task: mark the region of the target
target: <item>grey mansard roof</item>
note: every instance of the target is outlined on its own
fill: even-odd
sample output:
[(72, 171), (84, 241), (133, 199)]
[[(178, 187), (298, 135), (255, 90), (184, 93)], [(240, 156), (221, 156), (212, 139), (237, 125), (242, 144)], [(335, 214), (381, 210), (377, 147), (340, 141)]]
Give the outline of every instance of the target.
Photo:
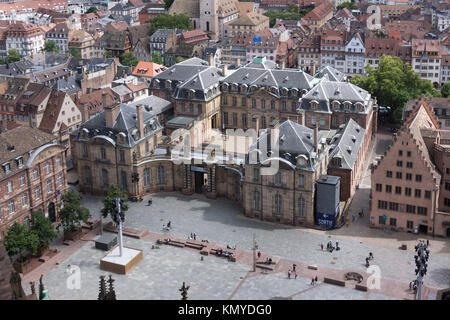
[[(75, 140), (81, 141), (99, 137), (106, 139), (112, 143), (127, 147), (131, 147), (141, 140), (141, 136), (135, 139), (133, 136), (138, 130), (137, 115), (136, 107), (125, 104), (121, 104), (116, 108), (121, 108), (116, 119), (115, 119), (113, 127), (106, 127), (105, 114), (104, 110), (100, 111), (97, 115), (82, 124), (77, 130), (72, 133), (75, 137)], [(143, 107), (143, 116), (144, 128), (147, 128), (145, 137), (150, 136), (163, 129), (156, 117), (152, 112), (149, 112)], [(125, 143), (120, 143), (117, 138), (118, 134), (125, 137)], [(87, 137), (83, 135), (87, 133)]]
[[(328, 167), (331, 168), (340, 168), (350, 170), (352, 170), (358, 157), (358, 153), (363, 143), (366, 130), (360, 126), (357, 122), (350, 118), (347, 124), (343, 125), (333, 138), (331, 142), (331, 146), (329, 154), (329, 159), (330, 159)], [(341, 166), (336, 165), (332, 160), (335, 158), (341, 158)]]
[(238, 69), (231, 75), (223, 79), (222, 83), (230, 85), (234, 84), (251, 86), (266, 87), (273, 87), (279, 89), (284, 88), (288, 89), (307, 90), (311, 89), (314, 85), (310, 82), (314, 79), (309, 75), (298, 69), (276, 69), (275, 65), (272, 61), (258, 58), (255, 58), (254, 61)]
[[(332, 113), (333, 110), (336, 111), (367, 114), (372, 107), (371, 96), (367, 91), (352, 84), (347, 82), (342, 82), (323, 80), (315, 86), (301, 98), (299, 109), (309, 111), (328, 113)], [(345, 102), (350, 102), (352, 106), (347, 110), (345, 110), (344, 105)], [(312, 108), (311, 102), (317, 102), (318, 106), (317, 109)], [(338, 109), (333, 109), (333, 102), (338, 102)], [(361, 103), (361, 109), (357, 109), (356, 103)]]
[[(276, 145), (268, 150), (273, 152), (269, 158), (264, 150), (266, 145), (272, 131), (267, 131), (261, 135), (254, 144), (249, 147), (249, 158), (252, 152), (261, 152), (260, 156), (260, 160), (263, 165), (269, 159), (278, 160), (289, 165), (293, 169), (298, 169), (311, 171), (315, 170), (316, 166), (323, 160), (324, 155), (328, 148), (326, 141), (327, 132), (323, 131), (319, 131), (318, 134), (319, 148), (323, 150), (318, 156), (315, 151), (314, 134), (314, 130), (299, 124), (290, 120), (287, 120), (279, 125), (278, 130), (278, 137)], [(306, 162), (306, 167), (297, 167), (297, 159), (299, 156), (304, 158)], [(318, 161), (313, 161), (318, 157)]]
[(314, 76), (316, 78), (322, 78), (327, 79), (331, 81), (345, 81), (347, 76), (343, 73), (332, 67), (328, 66), (326, 66), (319, 70)]
[(145, 110), (151, 114), (156, 115), (160, 114), (165, 111), (171, 108), (172, 106), (171, 102), (154, 95), (151, 95), (148, 97), (129, 104), (128, 105), (132, 107), (135, 107), (140, 104), (144, 106)]

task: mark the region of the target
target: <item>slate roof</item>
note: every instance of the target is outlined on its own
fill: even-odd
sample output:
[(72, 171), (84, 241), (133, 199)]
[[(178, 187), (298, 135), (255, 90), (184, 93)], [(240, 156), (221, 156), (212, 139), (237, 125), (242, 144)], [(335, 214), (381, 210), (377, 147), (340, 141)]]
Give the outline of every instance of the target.
[(74, 77), (68, 77), (68, 79), (58, 79), (52, 88), (57, 90), (66, 92), (70, 95), (77, 92), (81, 91), (81, 87)]
[(245, 84), (249, 86), (254, 85), (264, 87), (288, 88), (286, 89), (295, 88), (300, 90), (303, 89), (311, 89), (313, 85), (311, 83), (312, 77), (300, 70), (296, 69), (280, 69), (268, 68), (263, 65), (265, 64), (255, 61), (244, 66), (238, 69), (232, 74), (221, 81), (230, 84), (234, 83), (241, 84)]
[[(318, 157), (315, 151), (314, 130), (299, 124), (290, 120), (287, 120), (279, 125), (278, 130), (278, 138), (274, 146), (268, 151), (275, 151), (274, 154), (277, 154), (276, 150), (278, 150), (278, 156), (271, 159), (282, 161), (294, 169), (300, 169), (297, 165), (297, 157), (302, 156), (306, 161), (306, 166), (301, 168), (303, 170), (314, 171), (317, 165), (319, 165), (323, 159), (328, 147), (326, 141), (327, 131), (319, 131), (318, 136), (319, 144), (323, 149), (324, 151), (320, 153), (318, 161), (313, 161)], [(262, 133), (255, 143), (249, 147), (249, 154), (258, 150), (260, 146), (264, 149), (271, 133), (267, 133), (271, 131), (267, 131)], [(267, 158), (264, 154), (260, 158), (263, 164)]]
[[(362, 113), (367, 114), (372, 106), (369, 102), (370, 94), (365, 90), (347, 82), (342, 82), (323, 80), (315, 86), (301, 98), (299, 109), (309, 111), (328, 113), (332, 114), (332, 105), (333, 101), (338, 101), (340, 104), (340, 109), (336, 111), (346, 111), (343, 105), (346, 101), (351, 102), (352, 105), (348, 111), (352, 113)], [(311, 101), (318, 101), (318, 109), (311, 109)], [(357, 110), (354, 105), (359, 102), (363, 105), (363, 110)]]
[(145, 110), (151, 114), (156, 115), (160, 114), (164, 112), (173, 107), (171, 102), (156, 96), (152, 95), (148, 97), (140, 100), (129, 104), (129, 106), (134, 107), (135, 107), (140, 104), (144, 106), (144, 110)]
[[(115, 119), (113, 127), (106, 127), (105, 114), (104, 110), (101, 111), (96, 115), (81, 125), (79, 129), (75, 130), (73, 134), (76, 140), (86, 140), (80, 134), (87, 131), (89, 139), (98, 136), (102, 136), (107, 138), (121, 146), (130, 147), (134, 146), (137, 142), (141, 140), (140, 138), (136, 139), (133, 138), (133, 134), (138, 128), (136, 107), (125, 104), (121, 104), (116, 108), (121, 108), (116, 119)], [(150, 136), (163, 129), (154, 114), (145, 110), (145, 107), (143, 110), (143, 117), (144, 127), (149, 128), (145, 137)], [(121, 133), (126, 136), (125, 143), (117, 143), (117, 135)]]
[(329, 159), (337, 158), (341, 158), (341, 166), (336, 166), (333, 161), (329, 162), (328, 168), (340, 168), (349, 170), (353, 170), (353, 168), (358, 157), (358, 153), (363, 143), (366, 130), (360, 126), (357, 122), (350, 118), (350, 120), (338, 130), (331, 142), (331, 148), (329, 154)]
[(208, 67), (195, 74), (190, 78), (185, 81), (185, 82), (178, 86), (174, 94), (174, 98), (183, 98), (187, 97), (189, 90), (194, 90), (199, 99), (205, 100), (216, 96), (220, 94), (219, 90), (217, 90), (216, 94), (209, 97), (206, 96), (207, 91), (215, 87), (218, 88), (221, 78), (220, 73), (219, 75), (220, 70), (214, 67)]
[(319, 79), (323, 78), (327, 79), (331, 81), (345, 81), (346, 77), (347, 76), (343, 73), (332, 67), (328, 66), (326, 66), (319, 70), (314, 76), (315, 78), (319, 78)]
[(208, 68), (209, 66), (207, 62), (198, 58), (192, 58), (176, 64), (166, 70), (156, 75), (153, 79), (164, 80), (179, 81), (183, 82), (191, 78), (196, 74), (201, 71)]

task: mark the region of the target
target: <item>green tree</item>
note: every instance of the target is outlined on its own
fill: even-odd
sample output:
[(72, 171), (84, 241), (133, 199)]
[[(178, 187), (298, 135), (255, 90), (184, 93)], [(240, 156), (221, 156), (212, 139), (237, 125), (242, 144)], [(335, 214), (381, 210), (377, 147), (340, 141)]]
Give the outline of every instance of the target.
[(41, 211), (37, 211), (32, 213), (30, 223), (30, 227), (31, 231), (35, 233), (38, 237), (39, 241), (39, 247), (47, 247), (51, 242), (53, 240), (57, 237), (57, 233), (56, 233), (52, 223)]
[(152, 59), (151, 61), (158, 64), (162, 65), (164, 63), (163, 60), (162, 56), (157, 52), (156, 51), (153, 55)]
[(74, 57), (78, 59), (81, 59), (82, 58), (81, 54), (81, 50), (78, 48), (70, 48), (69, 51), (70, 54)]
[(159, 29), (176, 29), (189, 30), (193, 30), (193, 26), (190, 21), (190, 19), (187, 15), (181, 14), (176, 14), (172, 15), (168, 14), (163, 14), (165, 15), (160, 15), (150, 20), (151, 26), (151, 32), (152, 34)]
[(95, 7), (91, 7), (85, 12), (88, 13), (95, 13), (99, 10)]
[(366, 90), (376, 97), (379, 105), (387, 107), (391, 107), (390, 119), (395, 123), (400, 123), (404, 105), (411, 99), (417, 98), (423, 94), (431, 96), (438, 96), (439, 92), (435, 89), (430, 81), (422, 79), (418, 75), (409, 64), (402, 62), (400, 58), (383, 55), (380, 59), (378, 64), (378, 68), (376, 69), (369, 65), (365, 66), (366, 71), (365, 75), (361, 76), (357, 75), (351, 80), (352, 83)]
[(24, 260), (23, 253), (26, 250), (30, 250), (33, 254), (37, 254), (37, 249), (39, 245), (39, 240), (38, 235), (31, 231), (31, 230), (28, 226), (15, 222), (9, 230), (5, 238), (5, 247), (7, 251), (10, 256), (17, 254), (19, 254), (19, 261), (21, 262)]
[(298, 5), (294, 3), (290, 3), (288, 6), (288, 11), (294, 13), (298, 13), (299, 9), (299, 6)]
[(188, 59), (186, 58), (184, 58), (180, 56), (178, 56), (175, 58), (175, 62), (178, 63), (182, 62)]
[[(104, 219), (105, 218), (109, 216), (112, 218), (114, 214), (114, 206), (115, 198), (120, 198), (124, 199), (124, 202), (126, 202), (128, 199), (127, 195), (117, 186), (113, 184), (112, 184), (109, 189), (108, 193), (103, 202), (104, 207), (100, 210)], [(121, 209), (124, 214), (129, 208), (129, 207), (126, 203), (124, 203)]]
[(384, 32), (380, 30), (376, 32), (375, 35), (377, 38), (386, 38), (386, 36)]
[(110, 50), (106, 50), (105, 54), (106, 58), (112, 58), (113, 56), (112, 55), (112, 51)]
[(337, 6), (336, 9), (339, 10), (345, 8), (346, 8), (351, 11), (352, 10), (356, 10), (359, 8), (352, 2), (346, 2), (342, 3), (343, 4)]
[(450, 98), (450, 82), (445, 82), (442, 86), (440, 90), (441, 94), (442, 97), (446, 98)]
[(2, 58), (0, 58), (0, 65), (6, 64), (6, 59)]
[(164, 0), (165, 8), (167, 10), (170, 8), (174, 1), (175, 0)]
[(8, 58), (7, 56), (8, 63), (13, 63), (21, 60), (23, 56), (15, 49), (13, 48), (8, 50)]
[(45, 42), (44, 46), (43, 51), (47, 52), (51, 52), (58, 53), (59, 51), (58, 46), (57, 48), (56, 43), (54, 40), (50, 40), (46, 42)]
[(135, 66), (138, 64), (139, 60), (139, 59), (134, 56), (132, 52), (128, 52), (130, 53), (124, 53), (120, 58), (122, 65), (129, 66)]
[(80, 193), (74, 190), (69, 190), (66, 194), (62, 196), (63, 204), (63, 208), (61, 209), (59, 214), (61, 222), (58, 226), (58, 230), (62, 225), (64, 232), (73, 232), (81, 228), (81, 223), (87, 223), (90, 216), (89, 210), (81, 205), (81, 200), (82, 198)]
[[(295, 3), (293, 7), (291, 5), (287, 11), (281, 11), (271, 10), (264, 13), (265, 16), (269, 17), (269, 22), (271, 28), (275, 25), (277, 19), (288, 20), (299, 20), (310, 11), (313, 9), (300, 9), (294, 10)], [(294, 11), (289, 11), (292, 10)]]

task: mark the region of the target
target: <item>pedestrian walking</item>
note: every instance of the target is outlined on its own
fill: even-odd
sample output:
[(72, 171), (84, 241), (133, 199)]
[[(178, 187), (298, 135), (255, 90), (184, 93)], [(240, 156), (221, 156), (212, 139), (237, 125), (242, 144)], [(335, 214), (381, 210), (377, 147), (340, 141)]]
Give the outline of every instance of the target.
[(312, 277), (311, 284), (312, 285), (314, 285), (315, 279), (316, 278)]
[(318, 276), (316, 274), (315, 281), (316, 282), (318, 282)]
[(295, 273), (296, 269), (296, 264), (293, 264), (293, 267), (292, 269)]
[(339, 246), (338, 245), (338, 241), (336, 241), (336, 250)]
[(290, 279), (291, 273), (290, 269), (289, 271), (288, 269), (288, 279)]
[(298, 272), (294, 272), (295, 279), (297, 279), (298, 274), (296, 273)]
[(321, 245), (321, 249), (323, 252), (323, 250), (324, 245), (322, 241)]
[(258, 258), (258, 260), (261, 256), (261, 252), (259, 250), (257, 254)]
[(373, 258), (373, 255), (371, 251), (369, 254), (369, 259), (372, 260), (373, 260), (374, 256)]
[(428, 247), (429, 245), (429, 240), (427, 239), (426, 241)]
[(196, 234), (194, 232), (193, 237), (194, 235), (194, 240), (196, 240)]

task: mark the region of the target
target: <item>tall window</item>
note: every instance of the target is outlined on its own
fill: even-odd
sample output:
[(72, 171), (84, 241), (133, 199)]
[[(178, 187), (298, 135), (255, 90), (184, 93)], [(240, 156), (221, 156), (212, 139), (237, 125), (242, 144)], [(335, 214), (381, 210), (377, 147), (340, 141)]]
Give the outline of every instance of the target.
[(25, 184), (25, 176), (21, 176), (20, 179), (20, 186), (26, 185)]
[(64, 174), (60, 173), (57, 178), (57, 182), (58, 186), (62, 186), (63, 184), (63, 175)]
[(299, 197), (298, 200), (298, 214), (300, 217), (304, 217), (305, 215), (305, 201), (303, 197)]
[(261, 108), (264, 109), (265, 109), (265, 101), (263, 98), (261, 101)]
[(57, 168), (60, 168), (61, 166), (61, 159), (62, 158), (58, 157), (56, 159), (56, 164)]
[(101, 159), (106, 159), (106, 152), (105, 148), (102, 147), (100, 150), (101, 155)]
[(299, 174), (298, 177), (298, 186), (299, 188), (303, 188), (304, 186), (304, 176), (303, 174)]
[(253, 206), (254, 210), (260, 210), (260, 192), (258, 191), (254, 191), (253, 196)]
[(277, 174), (276, 174), (274, 179), (275, 185), (280, 186), (281, 184), (282, 179), (281, 178), (281, 172), (277, 172)]
[(149, 186), (150, 184), (150, 168), (145, 168), (143, 173), (144, 181), (144, 186)]
[(122, 190), (127, 191), (127, 178), (126, 173), (125, 171), (121, 171), (121, 186)]
[(102, 169), (102, 183), (104, 187), (108, 187), (109, 186), (109, 182), (108, 171), (106, 169)]
[(260, 178), (260, 169), (258, 168), (254, 168), (253, 171), (253, 182), (258, 183)]
[(278, 194), (275, 195), (274, 204), (274, 213), (278, 215), (281, 214), (282, 206), (282, 197)]
[(22, 196), (22, 207), (23, 207), (27, 206), (28, 202), (27, 198), (27, 194), (25, 193), (23, 193)]
[(91, 184), (92, 181), (91, 176), (91, 171), (90, 167), (86, 166), (84, 168), (84, 178), (85, 184)]
[(7, 184), (7, 189), (8, 193), (12, 192), (13, 190), (13, 183), (10, 181), (8, 181)]
[(15, 205), (14, 200), (10, 200), (9, 205), (9, 209), (10, 213), (14, 213), (15, 211)]
[(165, 170), (163, 166), (161, 164), (158, 168), (158, 184), (163, 184), (167, 183), (165, 181)]
[(47, 162), (44, 167), (46, 175), (47, 174), (51, 173), (50, 172), (50, 164), (51, 163)]
[(83, 152), (83, 157), (86, 158), (88, 157), (88, 149), (87, 145), (83, 145), (82, 147), (83, 151), (82, 154)]
[(40, 187), (38, 186), (36, 186), (34, 192), (35, 190), (35, 199), (40, 199)]
[(33, 169), (33, 179), (37, 179), (39, 175), (38, 176), (38, 172), (37, 169)]
[(53, 192), (53, 187), (51, 179), (50, 179), (48, 180), (47, 181), (47, 192), (49, 193)]
[(124, 150), (119, 150), (119, 161), (123, 163), (125, 162), (125, 155)]

